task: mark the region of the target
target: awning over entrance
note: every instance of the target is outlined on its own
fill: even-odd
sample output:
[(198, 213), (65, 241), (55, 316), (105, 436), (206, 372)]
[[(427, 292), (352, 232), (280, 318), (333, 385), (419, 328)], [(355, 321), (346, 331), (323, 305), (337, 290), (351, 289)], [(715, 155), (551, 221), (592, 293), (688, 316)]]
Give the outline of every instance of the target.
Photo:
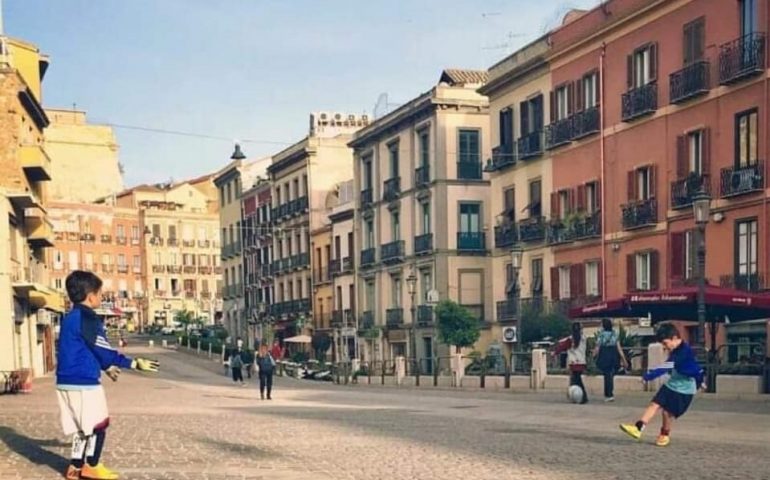
[(37, 283), (29, 282), (13, 282), (14, 294), (18, 297), (27, 300), (32, 307), (37, 309), (44, 308), (59, 313), (63, 313), (65, 309), (64, 297), (59, 293), (49, 288)]
[[(569, 316), (574, 319), (607, 317), (612, 318), (632, 318), (649, 317), (655, 322), (670, 320), (697, 321), (697, 286), (688, 286), (665, 290), (629, 293), (620, 298), (595, 303), (570, 309)], [(705, 292), (706, 318), (709, 321), (725, 322), (723, 321), (737, 322), (767, 318), (770, 318), (770, 295), (744, 292), (732, 289), (706, 285)]]

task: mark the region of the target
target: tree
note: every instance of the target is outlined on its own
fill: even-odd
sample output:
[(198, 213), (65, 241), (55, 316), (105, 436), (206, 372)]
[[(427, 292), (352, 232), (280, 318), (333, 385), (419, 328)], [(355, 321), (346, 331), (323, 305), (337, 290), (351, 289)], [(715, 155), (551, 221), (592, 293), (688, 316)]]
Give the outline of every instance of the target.
[(184, 327), (185, 332), (189, 331), (190, 326), (199, 324), (200, 320), (196, 318), (193, 312), (186, 310), (182, 310), (177, 312), (173, 320)]
[(456, 352), (460, 354), (461, 348), (473, 346), (480, 336), (480, 322), (465, 308), (450, 300), (444, 300), (435, 307), (435, 313), (438, 323), (438, 329), (440, 338), (443, 343), (456, 346)]
[(316, 358), (323, 358), (331, 346), (332, 340), (330, 336), (326, 333), (318, 332), (314, 333), (311, 339), (311, 345), (315, 353)]
[(532, 342), (540, 341), (547, 337), (554, 339), (559, 339), (570, 334), (570, 321), (562, 312), (556, 311), (546, 312), (542, 305), (526, 305), (521, 311), (519, 322), (519, 333), (522, 345), (526, 345)]

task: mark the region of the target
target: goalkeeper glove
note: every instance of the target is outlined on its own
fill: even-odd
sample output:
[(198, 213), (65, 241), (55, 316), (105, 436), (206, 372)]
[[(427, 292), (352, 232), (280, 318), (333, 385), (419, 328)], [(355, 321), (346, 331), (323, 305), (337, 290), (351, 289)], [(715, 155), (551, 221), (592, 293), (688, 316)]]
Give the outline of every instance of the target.
[(131, 367), (136, 370), (150, 372), (158, 372), (159, 364), (157, 361), (143, 358), (134, 358)]

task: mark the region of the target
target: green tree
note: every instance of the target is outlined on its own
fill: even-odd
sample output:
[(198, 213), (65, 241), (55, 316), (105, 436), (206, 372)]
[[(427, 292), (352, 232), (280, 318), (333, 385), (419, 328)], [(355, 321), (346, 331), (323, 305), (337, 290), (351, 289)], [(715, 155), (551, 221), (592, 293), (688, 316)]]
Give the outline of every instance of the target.
[(185, 332), (189, 331), (190, 326), (199, 324), (200, 320), (196, 318), (193, 312), (186, 310), (182, 310), (177, 312), (173, 320), (184, 327)]
[(519, 334), (522, 345), (526, 345), (532, 342), (540, 341), (548, 337), (552, 339), (559, 339), (569, 334), (570, 330), (570, 322), (564, 313), (557, 311), (546, 312), (542, 305), (527, 305), (522, 308), (519, 320)]
[(438, 329), (440, 338), (443, 343), (456, 346), (456, 352), (460, 354), (461, 348), (473, 346), (480, 336), (480, 322), (465, 308), (450, 300), (444, 300), (435, 307), (435, 313), (438, 323)]

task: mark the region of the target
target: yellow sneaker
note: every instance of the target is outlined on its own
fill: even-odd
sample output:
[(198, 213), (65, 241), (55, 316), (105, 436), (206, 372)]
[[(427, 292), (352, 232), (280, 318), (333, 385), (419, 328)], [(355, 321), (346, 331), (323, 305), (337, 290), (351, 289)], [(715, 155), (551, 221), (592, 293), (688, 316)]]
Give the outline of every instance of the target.
[(620, 429), (625, 433), (636, 440), (638, 440), (641, 438), (642, 432), (637, 428), (635, 424), (620, 424)]
[(657, 437), (655, 444), (656, 445), (660, 447), (664, 447), (669, 445), (670, 441), (670, 436), (668, 435), (662, 435), (662, 434)]
[(100, 463), (95, 466), (91, 466), (86, 463), (83, 467), (81, 474), (81, 479), (100, 480), (116, 480), (119, 478), (118, 474), (110, 470), (101, 463)]
[(81, 470), (77, 468), (73, 465), (69, 465), (65, 473), (65, 479), (68, 480), (79, 480), (80, 476)]

